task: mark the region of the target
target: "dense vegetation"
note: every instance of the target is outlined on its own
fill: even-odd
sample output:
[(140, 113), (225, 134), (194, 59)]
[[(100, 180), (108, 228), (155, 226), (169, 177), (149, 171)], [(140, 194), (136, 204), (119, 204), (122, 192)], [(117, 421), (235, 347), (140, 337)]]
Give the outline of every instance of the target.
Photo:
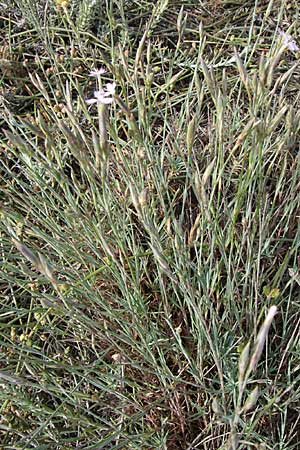
[(0, 449), (165, 449), (290, 450), (299, 448), (300, 376), (299, 314), (300, 178), (299, 41), (299, 8), (297, 2), (205, 0), (168, 1), (82, 0), (0, 0), (0, 95), (1, 105), (0, 228), (1, 262)]

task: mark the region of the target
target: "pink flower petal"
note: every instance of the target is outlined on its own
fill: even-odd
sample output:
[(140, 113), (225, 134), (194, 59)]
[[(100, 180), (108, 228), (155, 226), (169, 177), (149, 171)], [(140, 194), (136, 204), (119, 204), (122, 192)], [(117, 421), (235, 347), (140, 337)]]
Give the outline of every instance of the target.
[(115, 93), (116, 83), (114, 82), (112, 83), (107, 83), (106, 86), (107, 91), (110, 95), (114, 95)]
[(91, 77), (98, 77), (105, 73), (106, 73), (106, 69), (102, 67), (99, 69), (92, 69), (89, 75)]
[(291, 35), (284, 32), (280, 30), (279, 33), (282, 39), (282, 44), (286, 47), (291, 51), (299, 51), (300, 49), (297, 45), (295, 41)]
[(97, 103), (97, 99), (95, 99), (91, 98), (93, 99), (88, 99), (87, 98), (86, 103), (90, 105), (91, 104)]

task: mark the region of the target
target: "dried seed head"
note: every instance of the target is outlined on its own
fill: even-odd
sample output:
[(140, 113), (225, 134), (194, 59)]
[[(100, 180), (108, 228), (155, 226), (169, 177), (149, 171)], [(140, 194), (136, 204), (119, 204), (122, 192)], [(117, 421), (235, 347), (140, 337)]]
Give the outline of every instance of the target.
[(148, 187), (144, 189), (143, 189), (140, 193), (138, 197), (138, 201), (141, 208), (145, 207), (149, 202), (150, 198), (150, 191)]
[(258, 386), (256, 386), (249, 395), (242, 409), (243, 412), (246, 413), (252, 410), (256, 405), (259, 395), (259, 390)]
[(222, 416), (224, 413), (224, 411), (222, 407), (216, 397), (214, 397), (212, 401), (212, 402), (211, 406), (214, 413), (218, 416)]
[(273, 305), (274, 306), (271, 306), (269, 310), (266, 318), (262, 326), (261, 327), (256, 339), (254, 351), (250, 361), (249, 368), (249, 373), (254, 370), (255, 370), (263, 350), (268, 331), (271, 325), (273, 319), (277, 312), (277, 306)]

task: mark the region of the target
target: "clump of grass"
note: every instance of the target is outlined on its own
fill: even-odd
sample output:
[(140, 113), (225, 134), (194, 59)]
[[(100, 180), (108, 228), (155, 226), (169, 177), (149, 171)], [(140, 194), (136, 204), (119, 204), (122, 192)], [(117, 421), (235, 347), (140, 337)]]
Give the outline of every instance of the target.
[[(106, 2), (106, 25), (100, 21), (97, 33), (77, 26), (70, 7), (54, 12), (50, 22), (18, 30), (12, 16), (6, 18), (6, 60), (16, 61), (25, 71), (21, 84), (5, 71), (0, 88), (32, 99), (21, 111), (5, 107), (2, 121), (4, 132), (1, 138), (1, 295), (1, 414), (0, 431), (3, 448), (170, 449), (266, 449), (298, 448), (298, 344), (299, 160), (298, 156), (299, 118), (295, 90), (299, 74), (297, 53), (288, 49), (278, 33), (291, 11), (270, 5), (245, 11), (238, 4), (195, 4), (158, 2), (154, 10), (149, 2), (138, 4)], [(88, 77), (92, 69), (105, 68), (96, 79)], [(22, 49), (16, 56), (12, 50), (18, 46)], [(119, 22), (125, 28), (117, 34)]]

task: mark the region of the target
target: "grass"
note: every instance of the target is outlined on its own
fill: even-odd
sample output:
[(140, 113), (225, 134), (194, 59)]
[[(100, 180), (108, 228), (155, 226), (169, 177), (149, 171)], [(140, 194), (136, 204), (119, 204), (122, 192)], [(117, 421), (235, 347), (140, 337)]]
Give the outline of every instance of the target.
[[(299, 284), (299, 188), (300, 184), (299, 136), (299, 52), (291, 52), (281, 44), (279, 29), (298, 36), (299, 7), (283, 0), (267, 2), (188, 1), (126, 2), (75, 0), (64, 3), (0, 0), (2, 17), (0, 72), (1, 106), (1, 276), (0, 449), (119, 449), (290, 450), (299, 448)], [(97, 87), (114, 81), (117, 87), (110, 105), (87, 105)], [(107, 69), (98, 79), (89, 75), (93, 67)]]

